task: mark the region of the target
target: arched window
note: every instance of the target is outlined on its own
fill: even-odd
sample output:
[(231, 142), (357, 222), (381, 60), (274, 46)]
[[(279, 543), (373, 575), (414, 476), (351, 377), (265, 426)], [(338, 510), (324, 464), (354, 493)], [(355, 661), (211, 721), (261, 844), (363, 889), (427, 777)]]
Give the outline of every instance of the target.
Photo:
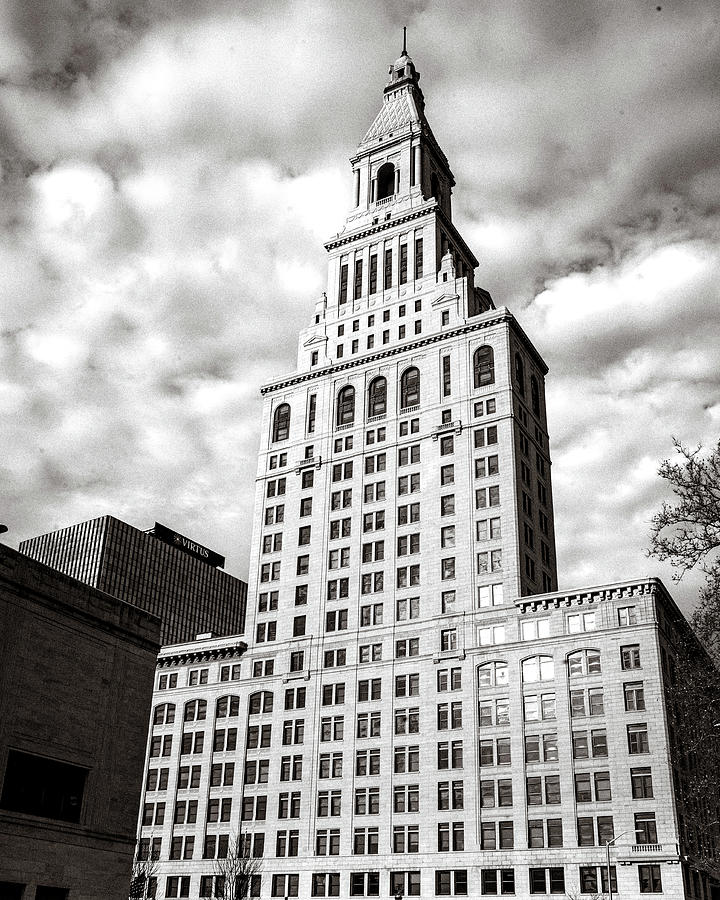
[(516, 352), (514, 357), (515, 367), (515, 379), (517, 387), (521, 396), (525, 397), (525, 381), (524, 362), (520, 354)]
[(545, 681), (550, 681), (554, 679), (554, 668), (553, 657), (543, 655), (529, 658), (522, 662), (522, 677), (523, 683), (531, 683)]
[(601, 663), (599, 650), (591, 649), (582, 649), (569, 654), (567, 658), (568, 672), (570, 678), (580, 677), (586, 675), (594, 675), (601, 674)]
[(420, 371), (415, 367), (411, 367), (404, 372), (401, 378), (400, 388), (401, 398), (401, 409), (406, 409), (410, 407), (418, 405), (420, 401)]
[(376, 200), (380, 200), (395, 194), (395, 168), (393, 164), (388, 162), (382, 165), (378, 171), (377, 176), (377, 187)]
[(535, 415), (539, 417), (540, 413), (539, 384), (536, 375), (531, 375), (530, 381), (531, 391), (531, 400), (532, 410)]
[(155, 707), (153, 717), (153, 724), (155, 725), (172, 724), (175, 719), (175, 710), (176, 708), (174, 704), (162, 704)]
[(336, 422), (338, 426), (350, 424), (354, 423), (355, 407), (355, 389), (351, 386), (346, 386), (338, 393)]
[(290, 406), (284, 402), (276, 408), (273, 419), (272, 440), (274, 442), (287, 440), (289, 436), (290, 422)]
[(475, 351), (473, 359), (474, 383), (475, 388), (487, 385), (493, 384), (495, 380), (494, 365), (494, 353), (492, 347), (485, 345), (480, 347)]
[(249, 696), (249, 714), (254, 715), (271, 712), (273, 708), (273, 693), (266, 691), (260, 691)]
[(235, 695), (231, 695), (222, 697), (217, 700), (216, 707), (216, 717), (218, 718), (233, 717), (239, 715), (239, 696)]
[(478, 686), (482, 687), (493, 686), (503, 686), (509, 684), (509, 671), (507, 663), (503, 662), (489, 662), (478, 667)]
[(205, 700), (194, 700), (186, 702), (184, 709), (184, 722), (205, 720), (206, 716), (207, 704)]
[(381, 376), (376, 378), (370, 383), (368, 393), (368, 417), (372, 417), (386, 414), (387, 410), (387, 382), (385, 378)]

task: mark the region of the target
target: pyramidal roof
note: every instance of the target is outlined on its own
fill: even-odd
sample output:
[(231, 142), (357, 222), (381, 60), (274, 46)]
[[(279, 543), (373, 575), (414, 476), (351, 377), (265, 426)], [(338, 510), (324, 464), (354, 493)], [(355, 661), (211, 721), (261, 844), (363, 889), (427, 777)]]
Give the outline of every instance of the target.
[(362, 143), (379, 139), (389, 133), (409, 124), (422, 125), (429, 128), (424, 117), (419, 111), (412, 95), (408, 92), (397, 92), (385, 96), (383, 106), (363, 139)]
[(424, 109), (425, 105), (422, 90), (419, 85), (420, 76), (404, 46), (402, 56), (389, 68), (390, 80), (385, 86), (382, 107), (359, 145), (359, 149), (365, 149), (370, 145), (376, 145), (385, 138), (396, 135), (404, 130), (421, 131), (447, 166), (447, 161), (438, 144), (425, 116)]

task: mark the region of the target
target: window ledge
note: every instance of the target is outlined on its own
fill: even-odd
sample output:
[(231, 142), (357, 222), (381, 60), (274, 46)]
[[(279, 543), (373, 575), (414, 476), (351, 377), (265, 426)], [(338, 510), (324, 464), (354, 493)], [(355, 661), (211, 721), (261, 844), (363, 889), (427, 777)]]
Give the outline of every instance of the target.
[(320, 468), (322, 463), (322, 457), (318, 455), (298, 461), (295, 466), (295, 473), (298, 474), (304, 469), (311, 468)]
[(462, 420), (456, 420), (451, 422), (438, 425), (432, 431), (432, 439), (437, 440), (440, 435), (447, 432), (453, 431), (457, 434), (461, 434), (463, 427)]

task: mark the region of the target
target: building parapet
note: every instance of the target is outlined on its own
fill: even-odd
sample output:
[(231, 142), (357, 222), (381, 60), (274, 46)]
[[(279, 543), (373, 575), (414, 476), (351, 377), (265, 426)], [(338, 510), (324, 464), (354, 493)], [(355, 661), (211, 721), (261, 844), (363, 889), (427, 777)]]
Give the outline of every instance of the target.
[(536, 594), (518, 598), (514, 601), (517, 608), (523, 613), (563, 606), (593, 604), (610, 600), (619, 600), (661, 593), (666, 600), (670, 598), (661, 580), (655, 577), (647, 577), (642, 579), (637, 579), (614, 583), (607, 585), (541, 594)]

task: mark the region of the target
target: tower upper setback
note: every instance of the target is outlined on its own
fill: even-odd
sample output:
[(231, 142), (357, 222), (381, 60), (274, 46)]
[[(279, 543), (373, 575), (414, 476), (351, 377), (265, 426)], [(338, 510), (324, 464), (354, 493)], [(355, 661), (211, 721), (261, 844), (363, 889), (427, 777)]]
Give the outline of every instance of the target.
[(307, 632), (324, 633), (329, 606), (339, 597), (349, 602), (349, 628), (361, 626), (368, 594), (385, 604), (384, 622), (392, 622), (404, 600), (423, 593), (421, 618), (463, 614), (464, 642), (477, 642), (480, 611), (510, 603), (519, 596), (555, 589), (557, 583), (542, 360), (509, 311), (495, 308), (489, 293), (473, 284), (476, 260), (451, 221), (452, 172), (426, 121), (419, 75), (405, 52), (391, 67), (381, 109), (352, 160), (356, 204), (342, 231), (325, 245), (329, 254), (328, 288), (317, 303), (311, 324), (300, 336), (297, 373), (266, 385), (250, 579), (250, 624), (258, 635), (293, 637), (292, 610), (303, 605)]

